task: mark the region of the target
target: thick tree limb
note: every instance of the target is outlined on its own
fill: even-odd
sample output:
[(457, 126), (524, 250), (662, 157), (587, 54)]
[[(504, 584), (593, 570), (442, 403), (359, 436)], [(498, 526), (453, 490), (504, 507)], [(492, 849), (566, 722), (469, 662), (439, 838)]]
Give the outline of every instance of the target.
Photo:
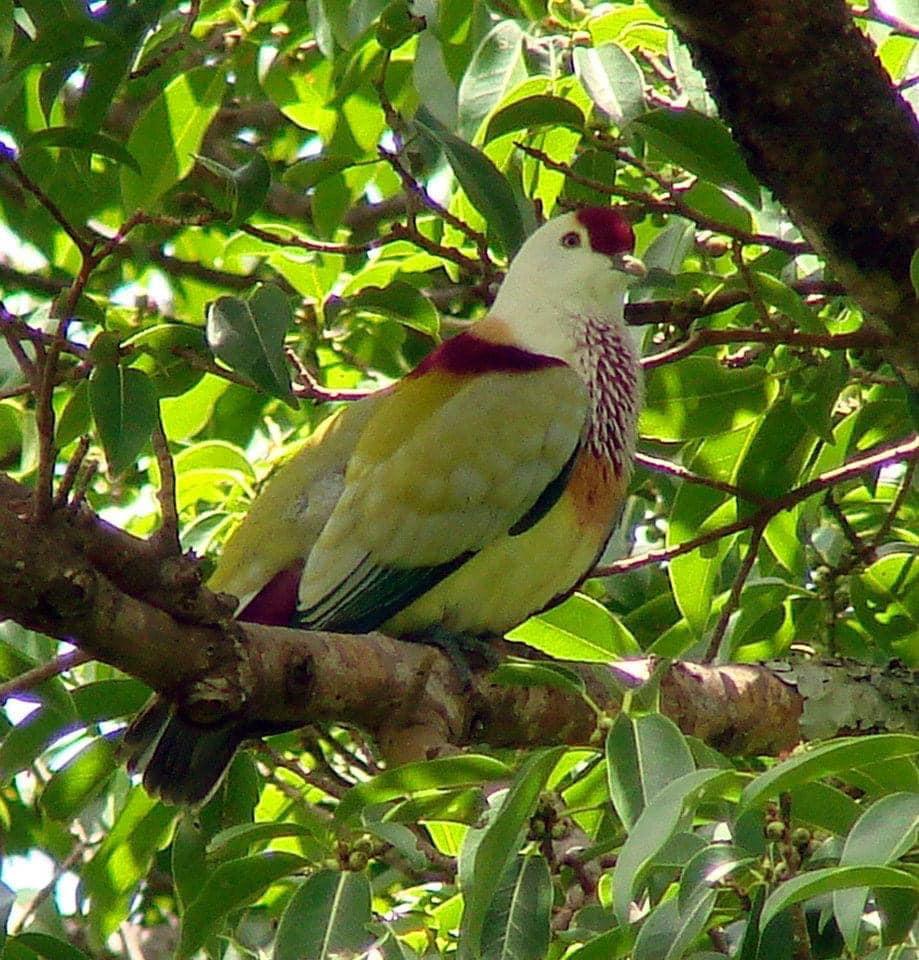
[(857, 28), (843, 0), (659, 0), (659, 7), (690, 48), (755, 175), (775, 193), (816, 249), (821, 252), (865, 311), (881, 319), (899, 340), (887, 351), (914, 386), (919, 385), (919, 309), (908, 273), (919, 230), (919, 138), (912, 110), (893, 87), (867, 39)]
[[(238, 712), (267, 724), (293, 726), (325, 721), (352, 723), (372, 733), (386, 756), (395, 761), (430, 756), (475, 742), (514, 747), (557, 742), (585, 744), (595, 741), (598, 716), (578, 693), (538, 687), (505, 687), (489, 682), (485, 673), (476, 676), (471, 695), (464, 689), (450, 661), (435, 649), (374, 634), (358, 636), (315, 633), (240, 624), (226, 617), (226, 608), (199, 586), (197, 602), (179, 601), (166, 610), (171, 581), (168, 567), (156, 577), (146, 545), (97, 523), (91, 527), (60, 510), (39, 526), (28, 515), (28, 490), (6, 479), (0, 486), (0, 614), (46, 634), (73, 642), (85, 653), (116, 666), (178, 702), (202, 722)], [(661, 687), (665, 709), (682, 727), (725, 749), (774, 753), (797, 743), (801, 702), (794, 691), (760, 667), (707, 667), (676, 663), (664, 672)], [(650, 660), (629, 665), (581, 667), (590, 698), (612, 714), (618, 707), (617, 678), (634, 686), (636, 676), (650, 675)], [(119, 584), (111, 575), (115, 566), (130, 564), (132, 550), (137, 565), (151, 576), (142, 595), (136, 576), (121, 575)]]
[[(267, 725), (294, 726), (327, 721), (352, 724), (370, 732), (391, 762), (429, 757), (473, 743), (521, 747), (549, 743), (596, 744), (599, 718), (590, 700), (610, 715), (617, 712), (621, 689), (642, 683), (656, 673), (653, 657), (614, 665), (578, 665), (590, 699), (556, 688), (503, 686), (490, 681), (486, 673), (475, 674), (472, 690), (464, 689), (450, 661), (435, 649), (374, 634), (358, 636), (308, 632), (241, 624), (228, 618), (228, 607), (185, 571), (176, 584), (176, 568), (154, 556), (147, 544), (97, 521), (59, 509), (44, 523), (35, 525), (28, 511), (29, 490), (6, 478), (0, 484), (0, 615), (55, 637), (71, 641), (85, 653), (116, 666), (178, 702), (184, 711), (203, 723), (234, 713)], [(776, 753), (790, 748), (802, 737), (799, 723), (804, 703), (799, 693), (764, 667), (747, 665), (716, 667), (677, 662), (659, 670), (662, 708), (683, 730), (728, 753)], [(515, 644), (504, 644), (504, 653), (520, 651)]]

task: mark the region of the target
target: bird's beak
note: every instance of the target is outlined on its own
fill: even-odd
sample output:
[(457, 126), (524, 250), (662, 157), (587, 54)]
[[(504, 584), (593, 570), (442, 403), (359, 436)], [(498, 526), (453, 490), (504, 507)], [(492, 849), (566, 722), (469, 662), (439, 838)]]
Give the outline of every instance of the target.
[(613, 264), (613, 268), (617, 270), (625, 273), (638, 280), (644, 279), (648, 272), (646, 267), (642, 261), (638, 258), (629, 254), (621, 253), (612, 257)]

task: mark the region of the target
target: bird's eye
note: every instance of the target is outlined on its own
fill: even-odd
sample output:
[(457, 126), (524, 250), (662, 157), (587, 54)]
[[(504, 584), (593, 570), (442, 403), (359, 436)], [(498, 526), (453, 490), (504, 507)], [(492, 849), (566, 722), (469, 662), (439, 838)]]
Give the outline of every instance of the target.
[(572, 231), (562, 235), (560, 242), (563, 247), (570, 248), (575, 248), (580, 246), (582, 241), (580, 234), (576, 231)]

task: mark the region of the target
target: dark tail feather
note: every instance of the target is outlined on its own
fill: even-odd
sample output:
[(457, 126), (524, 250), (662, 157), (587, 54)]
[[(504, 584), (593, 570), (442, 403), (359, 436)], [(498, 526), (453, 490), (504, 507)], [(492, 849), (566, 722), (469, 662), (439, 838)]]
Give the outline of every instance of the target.
[(250, 734), (238, 720), (229, 720), (210, 726), (196, 724), (179, 716), (172, 704), (154, 696), (126, 729), (121, 747), (130, 772), (143, 772), (143, 784), (149, 793), (171, 804), (200, 804), (208, 799), (221, 781), (239, 745)]

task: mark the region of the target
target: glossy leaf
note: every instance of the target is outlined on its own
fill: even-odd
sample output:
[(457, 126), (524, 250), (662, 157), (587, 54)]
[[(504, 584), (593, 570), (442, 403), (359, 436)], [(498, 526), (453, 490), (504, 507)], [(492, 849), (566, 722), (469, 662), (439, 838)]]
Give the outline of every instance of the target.
[(124, 208), (129, 214), (139, 209), (153, 210), (164, 193), (188, 174), (209, 125), (217, 111), (224, 93), (226, 81), (222, 70), (203, 66), (178, 75), (149, 105), (135, 125), (126, 145), (127, 151), (138, 160), (142, 171), (138, 174), (129, 169), (122, 172), (121, 185)]
[[(870, 865), (879, 866), (890, 864), (908, 852), (919, 839), (919, 795), (911, 793), (894, 793), (881, 798), (867, 809), (855, 824), (847, 837), (840, 859), (840, 866)], [(834, 892), (833, 897), (833, 910), (841, 932), (850, 950), (856, 952), (868, 891), (865, 887)]]
[(617, 813), (627, 829), (633, 827), (643, 811), (670, 782), (692, 772), (695, 768), (691, 753), (682, 734), (671, 720), (657, 713), (634, 716), (619, 712), (607, 736), (605, 745), (607, 774), (610, 796)]
[(785, 760), (759, 776), (744, 789), (737, 815), (800, 784), (824, 777), (842, 774), (849, 770), (881, 761), (887, 758), (908, 757), (919, 753), (919, 737), (906, 734), (885, 734), (867, 738), (843, 738), (811, 747)]
[(761, 367), (752, 366), (739, 370), (728, 370), (713, 358), (696, 356), (655, 368), (647, 381), (645, 406), (640, 415), (639, 428), (643, 436), (666, 441), (685, 440), (739, 429), (749, 423), (768, 409), (778, 393), (778, 382)]
[(734, 780), (734, 773), (708, 769), (688, 773), (669, 783), (643, 811), (629, 833), (628, 838), (620, 851), (613, 881), (614, 910), (621, 924), (627, 922), (630, 904), (654, 859), (706, 793), (723, 787)]
[(482, 755), (468, 754), (461, 756), (443, 758), (422, 762), (405, 764), (387, 771), (364, 783), (350, 789), (337, 808), (336, 815), (338, 819), (346, 821), (358, 815), (363, 807), (372, 804), (383, 802), (424, 790), (435, 790), (452, 786), (464, 786), (505, 778), (511, 774), (511, 769), (496, 759)]
[(210, 306), (207, 319), (207, 341), (216, 357), (238, 372), (248, 377), (265, 391), (284, 400), (293, 405), (290, 392), (290, 379), (283, 350), (285, 337), (292, 321), (292, 313), (286, 297), (276, 286), (265, 285), (259, 287), (247, 301), (232, 297), (221, 297)]
[(136, 358), (131, 360), (132, 367), (148, 375), (160, 398), (178, 396), (193, 388), (203, 378), (204, 370), (194, 368), (187, 358), (181, 354), (185, 351), (202, 356), (206, 356), (207, 345), (203, 328), (183, 324), (167, 323), (151, 327), (124, 341), (124, 348), (131, 351)]
[(669, 110), (659, 109), (648, 112), (634, 121), (634, 128), (666, 158), (718, 186), (732, 189), (755, 207), (760, 206), (760, 186), (749, 171), (726, 127), (719, 121), (691, 110)]
[(273, 953), (273, 960), (332, 960), (341, 955), (357, 955), (366, 949), (372, 939), (366, 928), (371, 919), (371, 888), (366, 876), (355, 873), (324, 870), (309, 877), (299, 888), (289, 902), (281, 918)]
[(616, 43), (609, 43), (594, 48), (576, 47), (573, 56), (575, 73), (596, 106), (617, 125), (622, 126), (645, 112), (644, 81), (641, 70), (632, 55)]
[(158, 411), (156, 390), (148, 377), (141, 370), (106, 364), (95, 367), (89, 381), (89, 403), (101, 443), (105, 451), (109, 474), (117, 477), (132, 465), (149, 439), (157, 419)]
[(487, 914), (507, 865), (517, 853), (519, 837), (553, 768), (566, 748), (553, 748), (532, 753), (522, 764), (504, 798), (485, 827), (475, 835), (469, 833), (461, 856), (460, 879), (464, 892), (465, 906), (459, 941), (458, 960), (471, 960), (480, 956)]
[(53, 820), (66, 821), (73, 819), (102, 789), (116, 768), (115, 749), (107, 739), (97, 738), (52, 775), (41, 794), (41, 808)]
[[(25, 947), (36, 956), (50, 960), (90, 960), (90, 956), (76, 947), (56, 937), (43, 932), (29, 930), (16, 936), (8, 941), (9, 946)], [(0, 945), (2, 945), (2, 938), (0, 938)]]
[(140, 177), (141, 171), (139, 163), (124, 145), (106, 134), (76, 127), (49, 127), (35, 132), (23, 146), (23, 151), (37, 146), (65, 148), (84, 151), (106, 157), (128, 167)]
[(489, 118), (483, 139), (485, 144), (499, 137), (513, 132), (529, 130), (535, 127), (550, 125), (554, 128), (562, 126), (578, 131), (583, 131), (586, 118), (580, 108), (570, 100), (546, 94), (539, 94), (516, 100), (498, 110)]
[(526, 238), (522, 217), (512, 190), (508, 182), (489, 157), (470, 144), (441, 127), (423, 123), (416, 119), (415, 124), (441, 147), (460, 184), (473, 205), (485, 219), (509, 259), (515, 254)]
[(914, 891), (919, 895), (919, 879), (908, 871), (882, 866), (841, 866), (816, 870), (801, 874), (781, 884), (765, 901), (759, 928), (764, 929), (780, 913), (796, 903), (824, 894), (865, 886), (875, 888), (891, 887)]
[(638, 644), (625, 626), (600, 603), (582, 594), (576, 594), (561, 605), (529, 619), (506, 634), (508, 640), (524, 643), (559, 659), (587, 662), (608, 662), (640, 653)]
[(306, 865), (306, 860), (293, 854), (271, 851), (222, 863), (211, 872), (196, 898), (189, 903), (183, 916), (177, 956), (189, 957), (202, 947), (209, 938), (220, 930), (228, 914), (255, 900), (273, 883), (295, 873)]
[(433, 336), (439, 332), (440, 319), (436, 309), (428, 298), (419, 290), (407, 283), (395, 280), (384, 288), (368, 286), (348, 298), (346, 307), (388, 317), (414, 330)]
[(526, 72), (523, 61), (523, 47), (524, 32), (519, 22), (509, 20), (497, 24), (483, 40), (469, 64), (458, 90), (459, 120), (459, 133), (470, 140), (474, 138), (482, 121), (513, 87), (526, 78)]
[(543, 960), (549, 948), (552, 901), (552, 881), (547, 863), (541, 856), (530, 856), (513, 859), (507, 867), (486, 914), (482, 927), (481, 954), (482, 960)]

